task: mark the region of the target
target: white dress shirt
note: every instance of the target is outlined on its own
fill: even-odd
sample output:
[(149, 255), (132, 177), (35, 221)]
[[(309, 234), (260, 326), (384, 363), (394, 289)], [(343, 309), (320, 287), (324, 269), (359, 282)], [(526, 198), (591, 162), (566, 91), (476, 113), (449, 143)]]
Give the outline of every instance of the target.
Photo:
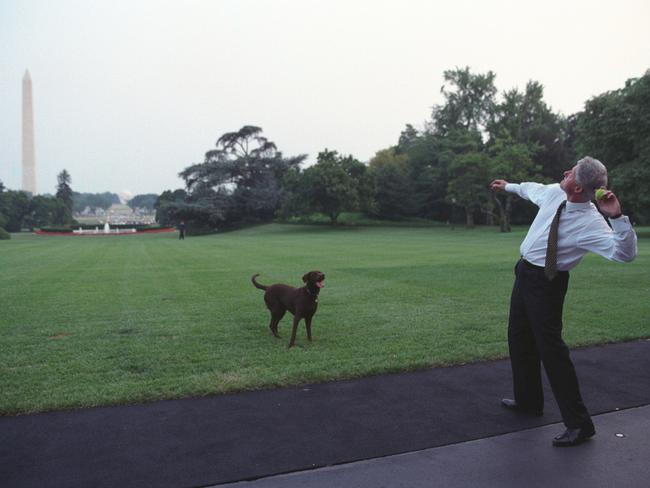
[[(589, 202), (568, 202), (560, 217), (558, 239), (557, 270), (566, 271), (575, 267), (587, 252), (593, 252), (613, 261), (622, 262), (631, 262), (637, 255), (637, 238), (627, 216), (622, 216), (616, 219), (609, 219), (612, 229), (608, 225), (593, 203)], [(531, 264), (543, 267), (545, 264), (548, 236), (551, 223), (559, 206), (566, 198), (566, 194), (557, 183), (549, 185), (528, 182), (519, 184), (506, 184), (506, 190), (532, 202), (538, 206), (539, 210), (520, 248), (520, 255)]]

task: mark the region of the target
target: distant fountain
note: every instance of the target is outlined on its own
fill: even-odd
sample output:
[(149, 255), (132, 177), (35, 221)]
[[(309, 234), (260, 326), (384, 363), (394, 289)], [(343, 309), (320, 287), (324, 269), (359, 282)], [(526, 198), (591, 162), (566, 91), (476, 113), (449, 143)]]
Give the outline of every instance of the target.
[(75, 229), (71, 232), (76, 235), (85, 235), (89, 234), (102, 235), (112, 235), (133, 234), (137, 233), (137, 229), (135, 227), (131, 228), (120, 228), (118, 224), (115, 228), (111, 228), (108, 219), (101, 230), (97, 225), (94, 229), (83, 229), (81, 226), (79, 229)]

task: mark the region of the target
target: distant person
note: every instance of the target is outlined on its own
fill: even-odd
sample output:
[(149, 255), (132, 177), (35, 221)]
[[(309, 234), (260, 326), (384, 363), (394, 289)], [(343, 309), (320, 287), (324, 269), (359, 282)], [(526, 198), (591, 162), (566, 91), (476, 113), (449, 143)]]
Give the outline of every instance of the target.
[[(502, 405), (511, 410), (542, 416), (544, 403), (540, 365), (540, 360), (543, 365), (566, 427), (565, 432), (553, 439), (553, 446), (576, 446), (596, 434), (594, 425), (581, 396), (577, 377), (568, 348), (562, 338), (562, 312), (569, 279), (569, 270), (575, 267), (586, 253), (590, 251), (617, 262), (631, 262), (637, 255), (637, 238), (627, 216), (622, 215), (620, 203), (614, 193), (608, 191), (597, 202), (598, 209), (592, 202), (596, 189), (607, 186), (607, 169), (601, 162), (586, 156), (564, 174), (564, 179), (558, 184), (544, 185), (536, 183), (511, 184), (504, 180), (494, 180), (490, 185), (493, 192), (506, 191), (515, 194), (536, 204), (539, 210), (520, 248), (521, 258), (515, 268), (515, 280), (511, 298), (508, 331), (508, 339), (514, 387), (514, 399), (503, 398)], [(603, 216), (609, 220), (610, 227)]]
[(185, 238), (185, 224), (182, 220), (178, 226), (179, 234), (179, 240), (184, 240)]

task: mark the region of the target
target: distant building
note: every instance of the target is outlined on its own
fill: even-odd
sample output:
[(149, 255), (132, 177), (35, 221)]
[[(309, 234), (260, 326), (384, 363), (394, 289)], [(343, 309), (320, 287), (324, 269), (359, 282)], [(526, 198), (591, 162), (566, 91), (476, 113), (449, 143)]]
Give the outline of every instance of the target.
[(150, 211), (146, 209), (141, 209), (137, 208), (133, 211), (128, 205), (120, 204), (114, 204), (106, 210), (99, 208), (93, 210), (88, 207), (81, 212), (75, 214), (74, 217), (81, 222), (89, 223), (93, 221), (100, 223), (108, 223), (112, 225), (121, 224), (151, 224), (155, 223), (155, 211)]

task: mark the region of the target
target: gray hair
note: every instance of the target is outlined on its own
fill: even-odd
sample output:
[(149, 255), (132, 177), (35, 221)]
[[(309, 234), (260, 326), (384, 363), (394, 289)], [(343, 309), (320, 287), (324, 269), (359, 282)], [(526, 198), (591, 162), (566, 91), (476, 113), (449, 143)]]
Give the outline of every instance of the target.
[(606, 167), (598, 159), (587, 156), (577, 162), (575, 177), (576, 183), (583, 188), (585, 195), (591, 199), (594, 199), (595, 190), (602, 187), (606, 187), (608, 182), (608, 176)]

